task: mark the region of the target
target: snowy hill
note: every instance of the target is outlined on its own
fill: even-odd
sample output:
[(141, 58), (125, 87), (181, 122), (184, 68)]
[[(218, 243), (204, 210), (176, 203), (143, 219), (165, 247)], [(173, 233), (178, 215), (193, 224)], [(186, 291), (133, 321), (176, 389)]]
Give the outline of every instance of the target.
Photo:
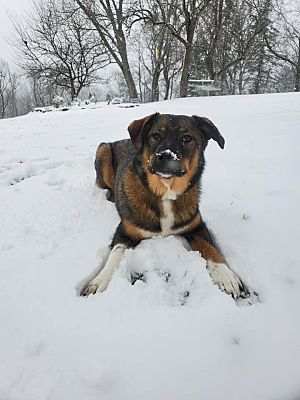
[[(34, 113), (20, 118), (0, 121), (0, 355), (0, 400), (117, 400), (121, 399), (166, 400), (295, 400), (300, 398), (300, 319), (299, 315), (300, 295), (300, 206), (299, 164), (300, 144), (300, 94), (181, 99), (126, 109), (111, 106), (95, 109), (43, 114)], [(134, 251), (127, 251), (119, 271), (105, 293), (83, 298), (77, 295), (81, 283), (97, 266), (118, 222), (118, 216), (113, 204), (106, 201), (105, 194), (94, 186), (94, 155), (98, 143), (127, 137), (126, 128), (130, 121), (156, 111), (211, 117), (226, 139), (225, 149), (221, 150), (214, 142), (209, 143), (206, 153), (207, 164), (203, 182), (203, 195), (200, 208), (208, 225), (214, 232), (230, 264), (252, 288), (260, 293), (261, 303), (242, 307), (213, 285), (205, 269), (205, 261), (196, 253), (187, 251), (176, 237), (145, 241)], [(144, 271), (147, 276), (147, 283), (139, 282), (133, 286), (127, 281), (131, 271)], [(181, 305), (181, 294), (189, 289), (190, 295), (185, 305)], [(169, 270), (172, 278), (167, 282), (160, 276)]]

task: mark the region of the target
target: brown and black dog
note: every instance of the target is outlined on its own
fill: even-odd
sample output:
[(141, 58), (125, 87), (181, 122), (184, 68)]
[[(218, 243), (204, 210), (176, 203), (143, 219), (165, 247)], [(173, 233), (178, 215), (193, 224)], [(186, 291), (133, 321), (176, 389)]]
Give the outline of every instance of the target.
[(135, 247), (143, 240), (159, 235), (180, 235), (187, 240), (192, 250), (198, 251), (207, 262), (207, 268), (213, 281), (222, 290), (236, 298), (244, 294), (245, 290), (242, 281), (228, 266), (218, 246), (204, 223), (198, 207), (200, 196), (200, 179), (205, 166), (204, 151), (209, 140), (213, 139), (224, 149), (225, 140), (210, 119), (193, 116), (162, 114), (157, 113), (132, 122), (128, 128), (131, 139), (118, 141), (113, 143), (101, 143), (97, 150), (95, 164), (97, 185), (107, 190), (107, 199), (115, 202), (121, 221), (115, 233), (102, 269), (81, 291), (81, 295), (85, 296), (106, 290), (114, 272), (118, 268), (123, 254), (126, 249)]

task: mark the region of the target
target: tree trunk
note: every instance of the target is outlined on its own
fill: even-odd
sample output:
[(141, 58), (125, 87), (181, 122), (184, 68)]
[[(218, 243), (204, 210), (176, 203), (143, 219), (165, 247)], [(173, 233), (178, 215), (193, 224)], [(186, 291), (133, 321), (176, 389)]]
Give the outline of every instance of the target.
[(261, 53), (258, 65), (257, 74), (256, 78), (255, 79), (253, 91), (254, 94), (258, 94), (260, 93), (260, 89), (262, 77), (262, 73), (264, 61), (264, 58), (262, 54)]
[(84, 86), (84, 82), (81, 82), (77, 88), (76, 90), (74, 87), (75, 93), (75, 97), (78, 98), (80, 93), (82, 90)]
[[(120, 25), (118, 30), (115, 26), (116, 21), (114, 21), (113, 28), (117, 45), (117, 53), (114, 49), (112, 44), (109, 40), (107, 36), (105, 36), (103, 28), (96, 15), (91, 8), (87, 7), (81, 0), (75, 0), (76, 2), (94, 26), (98, 33), (100, 37), (103, 44), (111, 55), (121, 70), (122, 73), (126, 82), (130, 98), (138, 98), (138, 93), (133, 79), (128, 60), (126, 44), (126, 39), (121, 25), (122, 23), (123, 16), (119, 16), (120, 20), (119, 21)], [(108, 16), (108, 21), (112, 22), (112, 16)]]
[(131, 99), (136, 98), (138, 98), (138, 94), (133, 77), (130, 70), (129, 63), (127, 57), (127, 53), (125, 57), (124, 58), (121, 54), (122, 62), (123, 62), (122, 71), (124, 78), (126, 82), (129, 94), (129, 96)]
[(138, 66), (138, 82), (139, 92), (140, 100), (141, 102), (145, 102), (145, 96), (143, 94), (142, 87), (142, 83), (141, 66), (140, 57), (139, 55)]
[(296, 70), (295, 88), (295, 92), (300, 92), (300, 37), (299, 35), (298, 42), (298, 56)]
[(300, 65), (299, 65), (296, 72), (295, 90), (295, 92), (300, 92)]
[(72, 102), (76, 96), (76, 91), (74, 83), (74, 82), (71, 78), (70, 82), (71, 98)]
[(158, 66), (154, 69), (153, 75), (151, 87), (151, 102), (159, 101), (159, 82), (160, 70)]
[(208, 54), (206, 58), (206, 67), (209, 78), (210, 79), (214, 80), (215, 79), (214, 62), (214, 55), (212, 54)]
[(164, 76), (166, 88), (164, 98), (164, 100), (168, 100), (169, 96), (170, 88), (170, 79), (167, 74)]
[(189, 70), (192, 58), (192, 47), (191, 43), (187, 42), (185, 48), (185, 54), (183, 64), (181, 79), (180, 84), (180, 97), (187, 97), (188, 93), (188, 88)]
[(1, 107), (0, 114), (0, 119), (3, 119), (5, 114), (5, 102), (4, 97), (1, 92), (1, 99), (0, 103)]

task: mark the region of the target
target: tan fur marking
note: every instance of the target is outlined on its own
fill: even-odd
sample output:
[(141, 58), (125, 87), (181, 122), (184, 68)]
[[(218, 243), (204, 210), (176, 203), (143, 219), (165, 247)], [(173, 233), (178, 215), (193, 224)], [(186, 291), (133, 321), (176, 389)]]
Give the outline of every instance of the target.
[(112, 193), (114, 192), (115, 178), (115, 172), (112, 165), (112, 157), (111, 150), (109, 144), (105, 143), (99, 146), (96, 152), (96, 160), (95, 167), (97, 171), (97, 174), (102, 176), (103, 183), (96, 178), (96, 182), (97, 186), (101, 188), (110, 189)]
[(149, 193), (145, 188), (138, 178), (133, 170), (128, 170), (124, 177), (124, 191), (126, 195), (128, 203), (129, 203), (131, 208), (134, 209), (138, 220), (144, 221), (148, 221), (149, 223), (154, 225), (159, 223), (159, 219), (151, 207), (149, 207), (149, 202), (151, 205), (153, 194)]
[(200, 252), (202, 257), (206, 260), (211, 260), (215, 263), (225, 263), (224, 259), (215, 247), (206, 242), (206, 241), (199, 237), (195, 237), (195, 238), (190, 240), (190, 245), (192, 249), (193, 250), (198, 251)]
[(196, 152), (194, 156), (191, 160), (183, 160), (183, 163), (187, 172), (184, 176), (180, 177), (175, 177), (173, 182), (170, 189), (179, 194), (182, 194), (187, 189), (190, 182), (192, 178), (196, 173), (198, 168), (199, 154)]
[(186, 233), (192, 231), (194, 229), (199, 225), (201, 221), (201, 217), (200, 213), (198, 213), (191, 222), (187, 225), (185, 225), (185, 227), (184, 232)]
[[(146, 171), (147, 180), (150, 188), (154, 194), (160, 197), (163, 197), (167, 190), (167, 186), (163, 184), (163, 178), (160, 177), (155, 174), (152, 174), (148, 171)], [(168, 180), (171, 184), (173, 182), (173, 178), (172, 178)]]
[(144, 237), (139, 227), (138, 227), (133, 223), (126, 219), (122, 221), (122, 224), (127, 235), (132, 239), (138, 241), (144, 239)]
[(108, 186), (110, 187), (114, 187), (115, 174), (113, 169), (112, 166), (112, 157), (110, 147), (108, 144), (103, 144), (98, 147), (96, 154), (96, 160), (101, 160), (101, 171), (99, 171), (103, 178), (104, 183)]
[[(161, 197), (166, 193), (167, 189), (167, 188), (162, 182), (162, 178), (161, 178), (155, 174), (151, 174), (149, 171), (149, 166), (152, 162), (152, 158), (153, 156), (150, 157), (150, 155), (148, 151), (148, 149), (145, 149), (142, 160), (143, 167), (146, 172), (147, 180), (150, 188), (153, 193), (157, 196)], [(167, 181), (172, 181), (173, 178), (172, 178)]]

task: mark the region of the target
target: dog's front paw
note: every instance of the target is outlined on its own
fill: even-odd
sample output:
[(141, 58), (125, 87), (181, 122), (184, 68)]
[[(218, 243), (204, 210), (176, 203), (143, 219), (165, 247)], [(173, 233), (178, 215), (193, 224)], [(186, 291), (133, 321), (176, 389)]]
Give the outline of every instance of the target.
[(89, 283), (83, 287), (80, 293), (80, 296), (82, 296), (86, 297), (92, 294), (94, 294), (96, 293), (98, 289), (98, 285), (91, 282)]
[(104, 282), (97, 280), (93, 280), (91, 281), (83, 287), (80, 293), (80, 295), (86, 297), (92, 294), (96, 294), (98, 292), (102, 292), (106, 289), (108, 284), (105, 284)]
[(215, 263), (209, 259), (207, 262), (207, 268), (214, 283), (219, 286), (220, 289), (231, 295), (235, 298), (239, 298), (244, 291), (244, 286), (242, 282), (238, 276), (233, 272), (231, 270), (226, 264), (220, 263)]

